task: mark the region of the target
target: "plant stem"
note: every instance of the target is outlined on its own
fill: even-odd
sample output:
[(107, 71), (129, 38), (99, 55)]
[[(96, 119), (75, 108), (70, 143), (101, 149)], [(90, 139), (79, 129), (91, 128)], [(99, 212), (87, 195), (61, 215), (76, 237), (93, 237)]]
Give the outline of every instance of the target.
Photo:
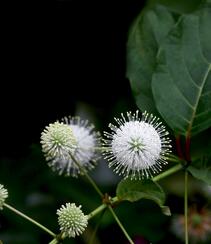
[(188, 173), (186, 169), (185, 174), (185, 184), (184, 199), (184, 207), (185, 223), (185, 244), (188, 244)]
[(58, 242), (59, 241), (55, 238), (50, 242), (48, 243), (51, 244), (57, 244)]
[(165, 157), (165, 158), (167, 161), (179, 163), (181, 162), (181, 159), (174, 155), (171, 155), (171, 154)]
[(179, 165), (176, 165), (162, 173), (154, 177), (153, 176), (153, 181), (158, 181), (178, 171), (184, 168), (183, 167), (181, 164), (177, 164)]
[(106, 210), (105, 208), (101, 213), (101, 215), (100, 215), (97, 223), (92, 234), (90, 239), (88, 243), (91, 244), (93, 244), (95, 241), (96, 236), (95, 238), (98, 229), (102, 220), (104, 214)]
[[(88, 215), (88, 219), (91, 219), (92, 218), (99, 213), (106, 209), (108, 205), (104, 203), (102, 204), (94, 210), (89, 214)], [(114, 197), (110, 199), (111, 204), (115, 204), (115, 203), (120, 201), (117, 196)]]
[(92, 178), (88, 175), (86, 171), (80, 164), (73, 155), (70, 154), (71, 157), (74, 162), (86, 177), (87, 179), (99, 195), (102, 199), (104, 195), (103, 194)]
[(116, 195), (115, 198), (114, 196), (111, 200), (112, 205), (113, 204), (120, 201)]
[[(118, 218), (113, 210), (111, 206), (104, 204), (103, 204), (100, 206), (92, 212), (91, 213), (90, 212), (89, 219), (96, 215), (97, 213), (101, 212), (104, 208), (108, 207), (108, 208), (112, 214), (114, 218), (123, 232), (130, 243), (133, 244), (133, 242), (132, 240), (126, 231)], [(91, 184), (100, 196), (102, 199), (104, 196), (103, 194), (96, 184), (92, 179), (87, 173), (86, 171), (75, 158), (74, 156), (70, 154), (70, 155), (75, 163), (84, 174), (85, 175), (87, 179)]]
[(66, 238), (64, 237), (66, 237), (64, 233), (61, 232), (61, 233), (57, 235), (54, 239), (49, 242), (49, 244), (53, 244), (62, 243), (60, 242)]
[(49, 229), (42, 225), (38, 222), (24, 214), (8, 204), (4, 203), (4, 207), (5, 207), (12, 211), (18, 215), (26, 219), (43, 230), (55, 238), (56, 236), (56, 234), (49, 230)]
[(88, 219), (90, 219), (94, 217), (96, 215), (102, 211), (106, 208), (107, 208), (107, 205), (105, 204), (103, 204), (101, 205), (93, 211), (88, 215)]
[(190, 143), (191, 141), (190, 136), (188, 133), (186, 136), (185, 151), (186, 155), (186, 159), (187, 163), (190, 163), (191, 162), (190, 149)]
[(127, 239), (128, 239), (129, 243), (134, 244), (134, 243), (123, 226), (119, 219), (113, 210), (111, 206), (108, 206), (108, 207), (114, 218), (124, 234)]
[[(114, 218), (123, 232), (126, 237), (131, 244), (133, 244), (134, 243), (123, 226), (122, 224), (113, 210), (111, 206), (104, 204), (103, 204), (89, 214), (88, 217), (90, 219), (103, 210), (107, 207), (112, 214)], [(91, 184), (100, 196), (102, 199), (104, 196), (103, 194), (96, 184), (92, 179), (87, 173), (84, 169), (75, 158), (71, 155), (72, 158), (75, 163), (84, 174), (85, 175), (87, 179)], [(154, 181), (157, 181), (174, 173), (178, 171), (183, 168), (182, 165), (178, 164), (161, 174), (153, 178)], [(118, 199), (117, 197), (113, 197), (111, 201), (112, 203), (118, 201)]]

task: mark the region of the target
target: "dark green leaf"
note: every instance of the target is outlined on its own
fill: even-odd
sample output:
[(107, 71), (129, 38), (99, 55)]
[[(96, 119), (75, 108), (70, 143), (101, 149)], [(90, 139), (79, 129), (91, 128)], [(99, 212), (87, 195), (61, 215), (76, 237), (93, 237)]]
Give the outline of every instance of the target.
[(173, 11), (180, 13), (185, 13), (194, 11), (202, 1), (202, 0), (169, 0), (150, 0), (148, 1), (150, 5), (155, 4), (161, 4), (167, 7)]
[(186, 135), (187, 133), (196, 134), (210, 127), (211, 125), (211, 41), (211, 4), (207, 3), (200, 8), (197, 12), (191, 14), (183, 15), (180, 19), (175, 27), (171, 30), (162, 46), (162, 50), (158, 56), (158, 66), (153, 76), (152, 87), (154, 97), (157, 109), (168, 124), (174, 131), (180, 134)]
[(144, 199), (148, 199), (153, 201), (159, 205), (163, 210), (164, 208), (164, 213), (169, 213), (169, 211), (165, 211), (168, 209), (164, 207), (165, 195), (165, 194), (161, 187), (156, 183), (151, 180), (135, 181), (129, 180), (131, 179), (125, 179), (127, 180), (123, 180), (118, 184), (116, 193), (118, 198), (121, 200), (127, 200), (131, 202), (134, 202), (144, 198)]
[(210, 185), (211, 185), (211, 157), (210, 155), (208, 156), (204, 156), (201, 160), (197, 160), (197, 161), (192, 163), (188, 168), (188, 171), (196, 178), (205, 182)]
[(127, 75), (131, 83), (131, 85), (138, 107), (142, 110), (146, 110), (150, 112), (156, 113), (156, 110), (152, 93), (151, 89), (151, 85), (152, 75), (154, 71), (156, 63), (156, 57), (159, 47), (163, 41), (164, 38), (175, 23), (175, 21), (172, 15), (165, 7), (159, 6), (155, 6), (151, 9), (145, 9), (137, 18), (133, 24), (130, 31), (128, 40), (127, 49)]

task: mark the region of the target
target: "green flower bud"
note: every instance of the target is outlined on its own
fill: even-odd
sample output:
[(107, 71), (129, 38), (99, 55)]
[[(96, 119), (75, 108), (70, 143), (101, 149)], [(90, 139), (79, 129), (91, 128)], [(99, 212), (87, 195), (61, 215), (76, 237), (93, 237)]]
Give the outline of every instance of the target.
[(75, 237), (76, 235), (80, 235), (84, 231), (87, 226), (88, 222), (88, 216), (83, 213), (81, 209), (81, 206), (78, 207), (74, 204), (76, 203), (69, 204), (71, 203), (66, 203), (66, 205), (62, 205), (60, 209), (57, 210), (58, 217), (58, 221), (60, 228), (61, 232), (67, 237)]
[(70, 126), (63, 123), (58, 122), (54, 122), (56, 123), (50, 124), (45, 128), (43, 132), (41, 134), (41, 139), (42, 151), (43, 151), (47, 161), (49, 161), (49, 166), (51, 166), (54, 170), (58, 170), (59, 165), (55, 165), (54, 161), (57, 160), (61, 160), (59, 161), (65, 160), (65, 159), (70, 157), (70, 154), (74, 153), (76, 146), (76, 141), (71, 128)]

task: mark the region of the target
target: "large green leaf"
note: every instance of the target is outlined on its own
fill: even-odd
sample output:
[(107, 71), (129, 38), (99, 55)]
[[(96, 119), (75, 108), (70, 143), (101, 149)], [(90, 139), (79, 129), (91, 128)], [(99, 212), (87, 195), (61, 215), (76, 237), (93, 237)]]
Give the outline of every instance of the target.
[(140, 14), (134, 22), (131, 28), (129, 35), (127, 46), (127, 77), (129, 78), (131, 85), (138, 107), (142, 110), (146, 110), (153, 113), (156, 113), (156, 110), (151, 88), (152, 75), (154, 71), (156, 64), (156, 57), (159, 47), (163, 41), (164, 38), (175, 23), (175, 21), (171, 13), (165, 7), (161, 6), (155, 6), (150, 9), (147, 8), (142, 12)]
[(125, 179), (125, 180), (120, 181), (120, 183), (118, 184), (116, 192), (118, 199), (122, 200), (126, 200), (132, 202), (139, 201), (137, 200), (144, 199), (148, 199), (153, 201), (159, 205), (163, 211), (164, 214), (169, 215), (170, 215), (170, 211), (168, 207), (164, 206), (165, 198), (165, 194), (161, 187), (155, 182), (151, 180), (133, 181), (129, 179)]
[(202, 5), (198, 11), (191, 14), (183, 15), (179, 20), (177, 24), (171, 31), (162, 45), (162, 49), (158, 56), (158, 66), (153, 76), (152, 87), (154, 97), (157, 109), (168, 124), (176, 133), (186, 135), (187, 133), (196, 134), (206, 129), (211, 126), (211, 42), (211, 5), (209, 1), (206, 4)]

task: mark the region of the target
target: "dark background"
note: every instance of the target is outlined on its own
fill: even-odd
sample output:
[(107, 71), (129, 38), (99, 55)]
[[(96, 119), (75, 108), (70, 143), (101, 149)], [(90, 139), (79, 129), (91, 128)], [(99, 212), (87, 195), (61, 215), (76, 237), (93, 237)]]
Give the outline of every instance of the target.
[[(121, 112), (137, 109), (131, 91), (129, 82), (126, 76), (126, 46), (129, 27), (136, 16), (143, 8), (145, 1), (138, 0), (112, 1), (39, 1), (34, 3), (29, 1), (13, 3), (9, 1), (1, 3), (2, 15), (1, 50), (1, 92), (0, 96), (1, 116), (0, 184), (4, 184), (9, 191), (8, 203), (16, 207), (47, 226), (54, 231), (58, 231), (55, 211), (63, 204), (67, 202), (73, 202), (77, 205), (81, 204), (85, 213), (89, 213), (101, 203), (98, 197), (82, 176), (79, 180), (59, 176), (50, 170), (42, 154), (39, 142), (41, 132), (46, 125), (67, 115), (75, 115), (82, 111), (90, 116), (96, 124), (97, 129), (101, 131), (106, 129), (109, 122)], [(142, 235), (153, 243), (181, 243), (169, 232), (170, 219), (162, 214), (160, 210), (152, 201), (142, 201), (134, 204), (124, 203), (115, 210), (130, 234), (139, 243), (145, 244)], [(7, 244), (25, 244), (46, 243), (50, 242), (50, 237), (38, 228), (5, 209), (0, 214), (0, 240)], [(127, 243), (121, 231), (109, 214), (105, 214), (94, 243)], [(100, 164), (93, 176), (104, 192), (108, 192), (115, 196), (115, 188), (118, 180), (104, 162), (105, 167), (101, 168)], [(175, 197), (173, 193), (168, 199), (166, 204), (170, 206), (173, 213), (183, 213), (183, 195)], [(89, 229), (81, 238), (89, 239), (99, 218), (95, 218), (90, 222)], [(180, 177), (178, 181), (168, 182), (175, 189), (181, 193)], [(80, 237), (75, 240), (68, 240), (64, 243), (83, 243)]]
[(120, 112), (124, 112), (127, 108), (134, 109), (135, 105), (131, 93), (130, 86), (125, 74), (125, 60), (127, 35), (130, 24), (143, 7), (144, 1), (133, 0), (123, 1), (73, 1), (57, 1), (29, 3), (29, 2), (4, 3), (2, 10), (4, 12), (2, 25), (3, 29), (2, 38), (2, 54), (1, 111), (2, 132), (1, 136), (2, 148), (1, 152), (2, 156), (17, 157), (23, 155), (31, 143), (39, 142), (40, 132), (48, 123), (67, 115), (73, 115), (78, 102), (83, 102), (92, 106), (96, 111), (98, 118), (106, 123), (112, 110), (120, 100), (124, 101), (125, 106), (120, 107)]

